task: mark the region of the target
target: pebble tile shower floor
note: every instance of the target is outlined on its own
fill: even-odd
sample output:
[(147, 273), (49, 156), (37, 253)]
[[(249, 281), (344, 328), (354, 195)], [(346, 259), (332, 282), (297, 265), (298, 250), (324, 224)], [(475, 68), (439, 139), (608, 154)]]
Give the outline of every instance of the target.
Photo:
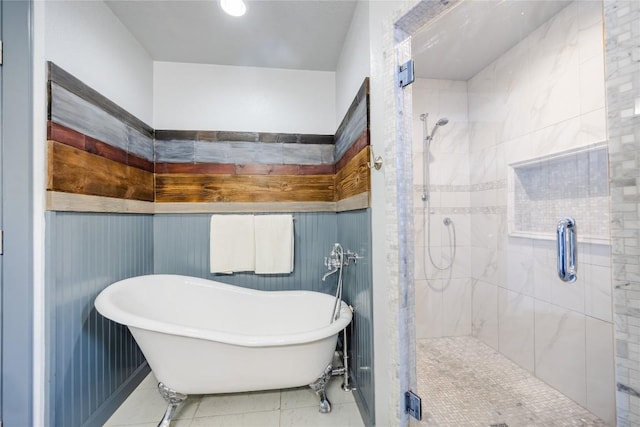
[(448, 337), (417, 340), (417, 361), (418, 393), (423, 399), (423, 420), (419, 425), (445, 427), (499, 426), (504, 427), (541, 426), (588, 426), (603, 427), (607, 425), (599, 418), (546, 384), (474, 337)]
[[(319, 402), (314, 392), (309, 387), (259, 392), (196, 396), (191, 396), (180, 406), (171, 427), (215, 427), (219, 426), (256, 427), (279, 427), (284, 426), (307, 427), (345, 427), (349, 426), (360, 427), (364, 426), (352, 393), (343, 392), (340, 387), (343, 381), (339, 378), (333, 378), (326, 393), (332, 404), (332, 413), (322, 414), (318, 412)], [(156, 389), (157, 382), (152, 372), (134, 391), (106, 423), (105, 427), (125, 426), (130, 427), (156, 427), (163, 415), (167, 405)]]

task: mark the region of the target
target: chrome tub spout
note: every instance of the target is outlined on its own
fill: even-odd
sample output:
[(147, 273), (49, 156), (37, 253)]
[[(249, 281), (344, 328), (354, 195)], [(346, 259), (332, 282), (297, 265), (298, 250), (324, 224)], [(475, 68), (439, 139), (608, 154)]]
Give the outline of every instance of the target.
[(333, 274), (334, 274), (340, 270), (337, 268), (329, 271), (323, 275), (322, 280), (323, 281), (324, 281), (330, 276)]

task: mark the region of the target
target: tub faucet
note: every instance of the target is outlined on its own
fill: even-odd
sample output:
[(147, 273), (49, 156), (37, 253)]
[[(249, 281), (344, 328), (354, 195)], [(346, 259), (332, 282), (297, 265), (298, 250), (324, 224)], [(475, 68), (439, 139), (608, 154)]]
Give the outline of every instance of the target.
[(328, 277), (333, 274), (339, 271), (339, 269), (338, 268), (329, 271), (323, 275), (322, 280), (323, 281), (325, 281), (327, 277)]

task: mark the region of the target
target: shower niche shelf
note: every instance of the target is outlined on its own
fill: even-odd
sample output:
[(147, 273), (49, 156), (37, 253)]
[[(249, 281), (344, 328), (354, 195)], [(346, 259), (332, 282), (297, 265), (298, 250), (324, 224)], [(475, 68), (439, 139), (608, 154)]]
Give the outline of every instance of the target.
[(609, 213), (608, 154), (606, 142), (580, 148), (510, 164), (508, 172), (508, 226), (509, 236), (549, 240), (555, 240), (557, 221), (567, 216), (575, 218), (578, 231), (578, 242), (609, 244)]

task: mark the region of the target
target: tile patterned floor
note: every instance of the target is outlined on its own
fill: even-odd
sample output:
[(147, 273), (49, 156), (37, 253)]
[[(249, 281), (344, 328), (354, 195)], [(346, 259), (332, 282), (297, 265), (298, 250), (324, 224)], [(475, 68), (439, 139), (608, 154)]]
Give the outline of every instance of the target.
[(556, 426), (605, 427), (605, 423), (597, 417), (475, 338), (471, 337), (449, 337), (419, 340), (417, 344), (417, 359), (418, 393), (423, 399), (423, 420), (419, 425), (450, 427), (496, 426), (507, 427), (536, 426)]
[[(307, 426), (311, 427), (338, 426), (364, 426), (352, 394), (343, 392), (340, 387), (342, 382), (340, 378), (333, 378), (328, 388), (327, 395), (332, 404), (332, 413), (322, 414), (318, 412), (319, 404), (315, 393), (308, 387), (292, 389), (260, 392), (217, 395), (191, 396), (181, 405), (171, 427), (206, 427), (223, 426), (262, 427)], [(105, 427), (127, 426), (132, 427), (155, 427), (163, 416), (166, 405), (156, 388), (157, 382), (152, 373), (142, 382), (106, 423)]]

